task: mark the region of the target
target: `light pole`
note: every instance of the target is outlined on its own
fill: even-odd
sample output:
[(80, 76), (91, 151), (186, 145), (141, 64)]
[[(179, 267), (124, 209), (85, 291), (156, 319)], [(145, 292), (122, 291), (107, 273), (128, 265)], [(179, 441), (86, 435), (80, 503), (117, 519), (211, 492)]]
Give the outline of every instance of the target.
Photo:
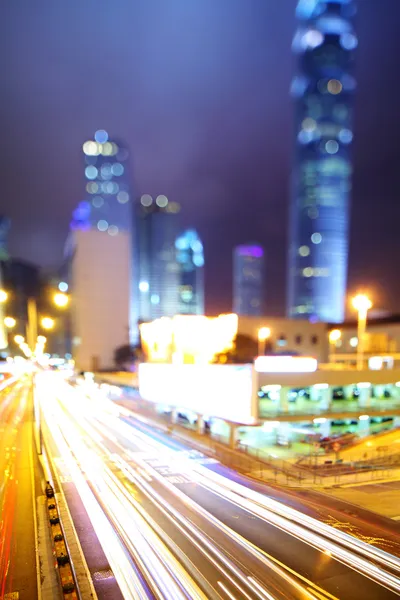
[(341, 337), (341, 331), (338, 329), (334, 329), (329, 332), (330, 355), (329, 362), (331, 362), (331, 357), (335, 352), (336, 346)]
[(269, 327), (261, 327), (258, 331), (258, 355), (261, 356), (265, 354), (265, 344), (266, 340), (270, 338), (271, 334), (271, 331)]
[(352, 304), (355, 310), (357, 310), (358, 315), (357, 334), (358, 341), (357, 346), (357, 369), (361, 371), (363, 367), (364, 353), (364, 348), (365, 336), (367, 320), (367, 316), (368, 310), (372, 308), (372, 303), (366, 295), (362, 294), (359, 294), (352, 299)]

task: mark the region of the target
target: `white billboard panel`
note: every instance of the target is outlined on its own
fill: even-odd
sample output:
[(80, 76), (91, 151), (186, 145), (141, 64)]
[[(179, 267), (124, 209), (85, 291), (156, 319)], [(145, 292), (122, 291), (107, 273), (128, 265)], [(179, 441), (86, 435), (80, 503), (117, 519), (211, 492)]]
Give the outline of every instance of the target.
[(253, 376), (251, 365), (208, 365), (182, 364), (178, 365), (170, 364), (141, 363), (139, 367), (139, 392), (142, 398), (150, 402), (164, 404), (179, 408), (184, 408), (200, 414), (219, 418), (238, 423), (252, 423), (257, 415), (252, 412)]

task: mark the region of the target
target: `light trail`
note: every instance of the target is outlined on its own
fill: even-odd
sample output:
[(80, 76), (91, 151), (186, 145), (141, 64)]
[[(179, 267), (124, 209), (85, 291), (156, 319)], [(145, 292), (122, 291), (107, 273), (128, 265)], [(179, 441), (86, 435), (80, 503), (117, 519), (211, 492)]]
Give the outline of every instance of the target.
[[(111, 459), (120, 470), (171, 522), (225, 577), (240, 592), (240, 598), (256, 598), (263, 600), (274, 598), (255, 578), (244, 573), (200, 531), (153, 488), (152, 479), (156, 481), (194, 512), (288, 583), (299, 597), (317, 599), (334, 597), (256, 546), (231, 529), (191, 499), (167, 478), (170, 472), (180, 473), (206, 490), (246, 512), (341, 562), (355, 571), (396, 592), (400, 593), (400, 579), (385, 569), (400, 571), (400, 561), (394, 556), (255, 491), (205, 467), (180, 450), (174, 449), (122, 420), (133, 413), (116, 405), (97, 390), (94, 394), (74, 389), (57, 381), (57, 389), (59, 412), (56, 417), (64, 423), (63, 434), (73, 450), (74, 458), (93, 484), (98, 484), (97, 493), (105, 503), (115, 525), (132, 555), (140, 543), (134, 538), (138, 530), (142, 532), (158, 531), (158, 542), (163, 537), (159, 527), (155, 528), (148, 515), (133, 502), (131, 495), (104, 462)], [(173, 574), (175, 559), (165, 546), (172, 542), (164, 537), (162, 548), (154, 544), (155, 554), (170, 578), (176, 584)], [(145, 553), (147, 563), (141, 567), (152, 578), (155, 571), (154, 555)], [(85, 433), (85, 443), (80, 447), (75, 439), (77, 432), (75, 421)], [(165, 593), (163, 576), (156, 585)], [(117, 449), (117, 455), (106, 447), (111, 442)], [(87, 461), (89, 447), (93, 453), (90, 465)], [(138, 468), (134, 470), (127, 461), (133, 460)], [(123, 523), (118, 525), (118, 517), (124, 513)], [(94, 472), (95, 455), (98, 471)], [(162, 472), (162, 465), (166, 465), (166, 474)], [(136, 541), (133, 547), (130, 541), (133, 537)], [(371, 562), (371, 558), (385, 568)], [(132, 449), (132, 443), (138, 450)]]
[[(84, 439), (54, 398), (52, 406), (46, 405), (45, 390), (41, 385), (39, 392), (48, 427), (57, 446), (70, 471), (97, 534), (123, 593), (126, 598), (149, 597), (140, 582), (135, 569), (126, 563), (117, 564), (121, 557), (120, 538), (134, 560), (149, 586), (154, 597), (160, 600), (208, 600), (202, 592), (181, 567), (178, 562), (161, 542), (142, 517), (126, 500), (119, 492), (115, 477), (106, 467), (101, 456), (91, 447), (91, 443), (100, 444), (99, 436), (94, 435), (92, 439), (88, 433), (93, 434), (93, 428), (84, 423), (86, 434)], [(116, 529), (118, 537), (113, 532), (114, 546), (110, 551), (108, 534)], [(128, 589), (131, 581), (135, 581), (134, 590), (141, 595), (137, 596)]]

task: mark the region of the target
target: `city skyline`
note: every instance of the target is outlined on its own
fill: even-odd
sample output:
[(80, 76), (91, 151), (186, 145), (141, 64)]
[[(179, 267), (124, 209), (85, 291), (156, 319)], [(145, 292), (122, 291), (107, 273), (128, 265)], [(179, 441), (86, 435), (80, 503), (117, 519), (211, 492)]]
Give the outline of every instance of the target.
[[(292, 103), (288, 92), (294, 71), (291, 49), (296, 1), (289, 0), (278, 7), (275, 2), (255, 1), (245, 6), (240, 2), (196, 3), (185, 11), (183, 2), (172, 2), (158, 14), (122, 3), (119, 12), (105, 5), (94, 20), (89, 6), (71, 6), (70, 16), (49, 4), (40, 21), (31, 7), (27, 6), (22, 20), (14, 5), (4, 7), (8, 29), (2, 40), (4, 54), (10, 49), (11, 67), (4, 75), (4, 129), (2, 151), (4, 178), (3, 211), (12, 218), (10, 253), (46, 265), (60, 258), (71, 212), (81, 196), (80, 146), (99, 126), (127, 140), (135, 160), (130, 162), (140, 192), (157, 196), (158, 189), (183, 206), (184, 226), (195, 226), (211, 257), (206, 275), (207, 312), (217, 313), (229, 309), (232, 285), (230, 264), (232, 247), (246, 239), (258, 239), (272, 258), (269, 275), (275, 286), (268, 288), (267, 303), (272, 313), (281, 314), (285, 296), (286, 262), (286, 229), (292, 137)], [(355, 72), (358, 84), (354, 132), (354, 177), (349, 274), (349, 292), (370, 284), (375, 306), (384, 306), (395, 311), (399, 286), (387, 257), (400, 251), (397, 233), (397, 150), (387, 134), (388, 129), (397, 139), (396, 84), (392, 78), (399, 44), (394, 26), (400, 9), (394, 0), (384, 0), (378, 13), (373, 0), (363, 0), (357, 15), (357, 31), (360, 42)], [(124, 31), (125, 22), (135, 23), (135, 35), (113, 36), (101, 61), (84, 48), (90, 37), (109, 30), (110, 22)], [(200, 22), (196, 35), (187, 40), (186, 30), (193, 30), (193, 22)], [(178, 35), (171, 36), (171, 26), (178, 22)], [(20, 103), (29, 96), (30, 105)], [(160, 44), (149, 43), (156, 36)], [(369, 244), (371, 234), (377, 244)], [(136, 44), (141, 50), (139, 63)], [(131, 83), (125, 76), (128, 69)]]

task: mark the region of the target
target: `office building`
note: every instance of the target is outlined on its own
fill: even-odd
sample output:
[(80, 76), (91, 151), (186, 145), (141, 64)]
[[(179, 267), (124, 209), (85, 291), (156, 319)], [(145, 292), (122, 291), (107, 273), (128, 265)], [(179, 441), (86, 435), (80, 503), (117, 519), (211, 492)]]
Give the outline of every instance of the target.
[(92, 228), (113, 236), (117, 235), (119, 231), (132, 231), (132, 218), (131, 185), (128, 160), (129, 154), (127, 149), (123, 144), (110, 140), (107, 131), (101, 130), (95, 132), (93, 140), (86, 141), (83, 145), (85, 186), (85, 198), (74, 211), (70, 229), (86, 230)]
[(288, 272), (288, 317), (338, 323), (344, 319), (348, 254), (349, 212), (352, 167), (351, 160), (353, 97), (356, 84), (353, 74), (353, 61), (357, 40), (353, 27), (355, 4), (354, 0), (299, 0), (297, 11), (299, 24), (293, 43), (293, 49), (297, 56), (298, 72), (292, 84), (292, 91), (295, 101), (295, 147), (290, 214)]
[(233, 254), (233, 312), (239, 315), (258, 316), (263, 315), (264, 277), (264, 253), (262, 248), (257, 245), (240, 245), (235, 248)]
[(165, 316), (173, 316), (179, 312), (179, 299), (180, 269), (176, 259), (176, 253), (175, 242), (178, 236), (179, 226), (178, 214), (181, 207), (175, 202), (170, 202), (165, 195), (159, 195), (153, 199), (149, 194), (144, 194), (136, 205), (136, 220), (135, 218), (137, 244), (135, 250), (135, 255), (138, 268), (135, 279), (135, 293), (138, 297), (139, 313), (139, 322), (148, 321)]
[(72, 232), (77, 230), (84, 231), (95, 230), (112, 237), (118, 236), (120, 232), (128, 233), (131, 242), (131, 263), (132, 272), (130, 276), (130, 337), (132, 342), (136, 342), (138, 335), (138, 299), (135, 295), (134, 271), (135, 257), (135, 241), (133, 232), (135, 228), (134, 217), (132, 207), (133, 186), (129, 166), (129, 152), (126, 145), (117, 140), (112, 140), (105, 130), (97, 130), (92, 140), (87, 140), (83, 145), (85, 188), (85, 198), (78, 205), (73, 214), (71, 225)]
[(196, 231), (191, 229), (183, 232), (175, 241), (176, 254), (176, 258), (179, 268), (179, 286), (178, 291), (179, 297), (178, 314), (199, 315), (204, 315), (204, 262), (203, 245)]
[(93, 228), (87, 231), (79, 230), (71, 231), (66, 248), (66, 256), (69, 260), (70, 286), (73, 296), (70, 309), (71, 315), (73, 356), (78, 369), (91, 371), (112, 367), (115, 348), (130, 343), (130, 304), (131, 242), (129, 233), (121, 230), (117, 236), (104, 235), (104, 233)]

